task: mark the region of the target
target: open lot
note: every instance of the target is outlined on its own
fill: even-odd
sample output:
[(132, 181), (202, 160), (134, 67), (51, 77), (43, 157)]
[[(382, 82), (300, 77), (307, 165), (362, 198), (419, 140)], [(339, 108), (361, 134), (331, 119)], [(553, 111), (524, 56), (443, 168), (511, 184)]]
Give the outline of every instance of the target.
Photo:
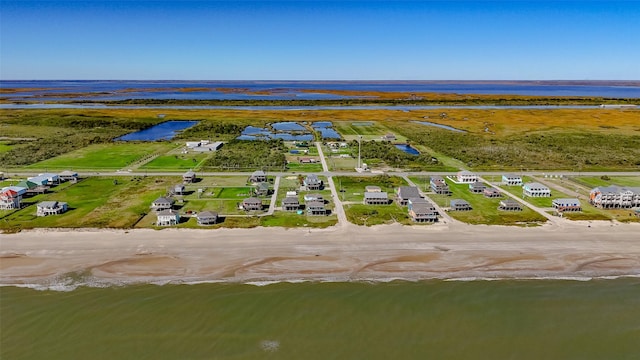
[(76, 170), (85, 169), (108, 170), (115, 170), (122, 169), (148, 156), (168, 151), (173, 146), (169, 143), (157, 142), (133, 143), (119, 143), (97, 144), (91, 145), (78, 150), (30, 165), (28, 168), (54, 170), (61, 170), (72, 169)]
[(163, 155), (155, 157), (155, 158), (139, 167), (139, 169), (148, 170), (159, 170), (163, 171), (180, 170), (186, 170), (193, 169), (197, 170), (202, 163), (209, 155), (197, 153), (189, 154), (181, 154)]
[[(473, 210), (469, 211), (449, 211), (449, 215), (458, 220), (472, 224), (503, 225), (522, 225), (539, 224), (545, 222), (545, 218), (531, 209), (523, 206), (523, 211), (501, 211), (497, 209), (500, 201), (507, 197), (497, 198), (488, 198), (481, 194), (470, 193), (468, 184), (456, 184), (448, 179), (446, 180), (452, 192), (451, 196), (432, 194), (427, 195), (440, 206), (445, 208), (449, 208), (451, 199), (462, 199), (468, 201), (471, 205)], [(423, 182), (420, 187), (423, 188)]]

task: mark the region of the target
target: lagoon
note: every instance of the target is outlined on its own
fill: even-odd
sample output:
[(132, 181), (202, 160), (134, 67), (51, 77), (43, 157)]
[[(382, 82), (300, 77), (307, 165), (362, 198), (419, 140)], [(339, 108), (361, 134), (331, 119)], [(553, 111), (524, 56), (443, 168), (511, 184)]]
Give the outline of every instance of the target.
[(115, 139), (117, 141), (146, 141), (169, 140), (176, 136), (178, 132), (196, 125), (199, 121), (166, 121), (147, 129), (127, 134)]
[(412, 145), (404, 144), (394, 144), (396, 148), (397, 148), (402, 151), (411, 155), (418, 155), (421, 153), (416, 149), (411, 146)]

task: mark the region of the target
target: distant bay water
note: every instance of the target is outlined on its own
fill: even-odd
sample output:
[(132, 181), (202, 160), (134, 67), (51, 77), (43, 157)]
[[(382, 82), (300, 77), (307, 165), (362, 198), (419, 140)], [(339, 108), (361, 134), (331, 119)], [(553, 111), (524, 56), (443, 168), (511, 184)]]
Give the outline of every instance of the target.
[(50, 81), (10, 81), (0, 81), (0, 89), (24, 89), (20, 91), (0, 94), (0, 98), (15, 100), (41, 98), (49, 100), (98, 100), (151, 99), (211, 100), (236, 100), (259, 99), (284, 100), (289, 99), (341, 99), (347, 96), (322, 93), (302, 92), (312, 90), (331, 90), (364, 91), (456, 93), (461, 94), (501, 94), (543, 96), (579, 96), (617, 98), (640, 98), (640, 81), (549, 81), (539, 82), (533, 81), (485, 82), (453, 81), (259, 81)]

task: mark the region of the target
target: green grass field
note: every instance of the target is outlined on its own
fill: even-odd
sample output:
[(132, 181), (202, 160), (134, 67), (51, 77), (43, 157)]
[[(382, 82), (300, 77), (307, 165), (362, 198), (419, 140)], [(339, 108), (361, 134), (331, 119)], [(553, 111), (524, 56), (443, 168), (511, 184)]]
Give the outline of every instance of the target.
[(401, 207), (396, 204), (384, 205), (345, 204), (345, 212), (349, 222), (359, 225), (363, 225), (367, 226), (383, 224), (399, 223), (406, 224), (414, 224), (409, 217), (406, 207)]
[(159, 142), (149, 142), (145, 143), (120, 143), (96, 144), (49, 159), (28, 166), (28, 168), (39, 169), (49, 169), (47, 170), (59, 169), (63, 170), (68, 169), (81, 170), (79, 169), (115, 170), (124, 168), (133, 163), (147, 156), (158, 153), (163, 153), (169, 150), (172, 146), (171, 144)]
[[(24, 229), (40, 227), (80, 228), (85, 227), (114, 228), (129, 228), (143, 215), (149, 211), (149, 206), (153, 200), (164, 193), (167, 186), (176, 180), (167, 178), (126, 178), (92, 177), (72, 185), (68, 183), (59, 187), (55, 192), (38, 196), (25, 201), (33, 204), (11, 214), (0, 221), (0, 229)], [(35, 203), (45, 201), (62, 201), (68, 203), (69, 211), (63, 214), (44, 217), (37, 217)], [(113, 180), (118, 180), (116, 185)]]
[(14, 147), (12, 146), (2, 142), (0, 142), (0, 153), (8, 151)]
[(180, 154), (178, 155), (163, 155), (159, 156), (139, 167), (139, 169), (168, 171), (175, 170), (184, 170), (195, 169), (197, 170), (202, 161), (207, 158), (207, 154)]
[(334, 214), (327, 216), (308, 216), (305, 214), (300, 215), (295, 212), (287, 212), (279, 211), (269, 216), (260, 217), (261, 226), (272, 227), (283, 227), (287, 228), (296, 227), (319, 228), (324, 228), (335, 225), (337, 222), (337, 216)]
[(449, 203), (451, 199), (462, 199), (468, 201), (474, 210), (468, 211), (450, 211), (449, 215), (458, 220), (472, 224), (503, 225), (523, 225), (533, 223), (541, 223), (547, 221), (544, 217), (527, 207), (523, 207), (523, 211), (502, 211), (498, 210), (499, 202), (504, 198), (488, 198), (481, 194), (477, 194), (471, 193), (468, 189), (468, 184), (456, 184), (448, 179), (446, 179), (452, 192), (452, 196), (438, 195), (433, 194), (428, 196), (440, 206), (445, 207), (449, 207)]
[(287, 170), (291, 172), (322, 172), (323, 170), (322, 164), (320, 162), (316, 163), (303, 164), (295, 162), (289, 162), (287, 165)]
[(605, 180), (600, 177), (594, 177), (575, 177), (571, 179), (579, 184), (586, 186), (590, 188), (594, 188), (599, 186), (603, 186), (616, 185), (621, 186), (640, 187), (640, 177), (626, 176), (613, 176), (606, 180)]
[(342, 201), (362, 202), (364, 198), (365, 187), (372, 185), (381, 187), (381, 191), (387, 191), (390, 200), (391, 198), (392, 200), (396, 187), (408, 185), (402, 178), (394, 176), (377, 176), (371, 177), (342, 176), (333, 178)]

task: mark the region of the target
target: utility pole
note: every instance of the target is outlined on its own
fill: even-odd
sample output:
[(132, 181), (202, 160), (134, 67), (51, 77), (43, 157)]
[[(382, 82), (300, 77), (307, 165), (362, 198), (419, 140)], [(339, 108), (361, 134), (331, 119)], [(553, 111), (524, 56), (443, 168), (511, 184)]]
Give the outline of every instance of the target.
[(358, 161), (357, 168), (360, 169), (361, 169), (361, 142), (362, 136), (360, 135), (358, 135)]

